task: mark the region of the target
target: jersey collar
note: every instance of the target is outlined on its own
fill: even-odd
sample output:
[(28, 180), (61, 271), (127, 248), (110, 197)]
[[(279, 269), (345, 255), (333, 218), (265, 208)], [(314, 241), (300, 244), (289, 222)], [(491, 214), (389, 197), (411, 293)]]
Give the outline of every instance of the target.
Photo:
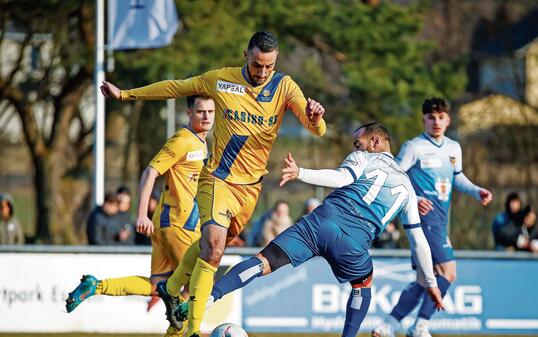
[(444, 144), (445, 138), (444, 135), (442, 139), (439, 143), (432, 138), (426, 133), (428, 132), (423, 132), (423, 136), (430, 142), (434, 145), (439, 148), (443, 146)]
[(184, 125), (183, 128), (187, 129), (189, 131), (204, 144), (205, 144), (205, 141), (200, 137), (191, 129), (186, 125)]

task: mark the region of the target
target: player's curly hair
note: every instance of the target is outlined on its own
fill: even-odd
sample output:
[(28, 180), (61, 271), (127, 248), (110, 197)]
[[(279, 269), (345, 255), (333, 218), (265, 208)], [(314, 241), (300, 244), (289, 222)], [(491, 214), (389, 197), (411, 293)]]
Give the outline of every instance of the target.
[(278, 42), (276, 38), (269, 32), (256, 32), (251, 38), (248, 45), (248, 51), (250, 51), (256, 47), (260, 49), (261, 52), (266, 53), (271, 52), (278, 49)]
[(426, 114), (436, 112), (444, 112), (448, 114), (450, 110), (450, 106), (449, 104), (445, 99), (437, 97), (433, 97), (425, 100), (422, 106), (422, 110), (423, 114)]

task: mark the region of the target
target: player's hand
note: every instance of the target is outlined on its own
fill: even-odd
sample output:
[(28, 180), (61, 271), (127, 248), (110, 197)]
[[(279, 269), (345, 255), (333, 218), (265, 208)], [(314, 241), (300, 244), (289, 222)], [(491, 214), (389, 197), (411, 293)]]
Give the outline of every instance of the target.
[(492, 200), (493, 199), (493, 195), (492, 194), (489, 190), (483, 188), (479, 191), (481, 202), (481, 204), (484, 206), (488, 205)]
[(438, 287), (434, 287), (432, 288), (426, 288), (429, 296), (435, 304), (435, 308), (439, 311), (441, 310), (445, 310), (445, 308), (443, 304), (442, 297), (440, 291)]
[(120, 97), (120, 89), (111, 83), (106, 81), (103, 81), (101, 87), (100, 85), (100, 89), (102, 93), (105, 97), (111, 97), (117, 99), (121, 98)]
[(433, 210), (433, 203), (429, 200), (425, 198), (419, 198), (418, 203), (418, 207), (419, 213), (421, 216), (425, 216), (426, 215), (432, 210)]
[(282, 176), (281, 180), (279, 184), (280, 187), (284, 186), (288, 181), (291, 181), (297, 179), (299, 174), (299, 169), (296, 163), (291, 154), (292, 153), (288, 153), (288, 156), (284, 160), (285, 167), (282, 170)]
[(324, 107), (318, 102), (308, 97), (307, 101), (306, 114), (308, 119), (311, 124), (317, 125), (322, 119), (323, 115), (325, 111)]
[(151, 220), (146, 216), (144, 217), (137, 217), (136, 222), (136, 231), (141, 234), (148, 236), (150, 236), (154, 231), (154, 226)]

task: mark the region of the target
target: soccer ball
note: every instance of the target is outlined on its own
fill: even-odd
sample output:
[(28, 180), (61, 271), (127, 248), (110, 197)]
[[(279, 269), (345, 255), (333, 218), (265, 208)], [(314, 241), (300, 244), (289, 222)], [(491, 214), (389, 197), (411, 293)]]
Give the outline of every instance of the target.
[(235, 324), (231, 323), (225, 323), (216, 327), (212, 332), (210, 336), (211, 337), (248, 337), (247, 333), (239, 326)]

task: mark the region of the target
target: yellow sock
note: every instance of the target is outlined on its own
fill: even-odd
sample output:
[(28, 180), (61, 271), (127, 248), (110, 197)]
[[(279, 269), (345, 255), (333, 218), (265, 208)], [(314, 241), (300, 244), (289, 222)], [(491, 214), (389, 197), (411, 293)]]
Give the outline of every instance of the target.
[(167, 330), (164, 336), (165, 337), (183, 337), (183, 335), (186, 329), (187, 325), (185, 324), (183, 328), (179, 330), (177, 330), (172, 326), (170, 325)]
[(208, 263), (199, 258), (198, 258), (192, 274), (190, 286), (190, 296), (188, 320), (189, 318), (187, 336), (194, 332), (199, 332), (204, 313), (206, 308), (206, 304), (212, 290), (214, 282), (214, 275), (217, 269)]
[(182, 287), (189, 283), (195, 265), (198, 258), (200, 254), (200, 244), (199, 239), (189, 247), (179, 265), (174, 272), (169, 278), (166, 285), (167, 287), (167, 292), (171, 295), (176, 297), (180, 296), (180, 291)]
[(127, 276), (129, 277), (117, 278), (106, 279), (100, 281), (96, 289), (96, 294), (115, 296), (135, 295), (150, 296), (152, 293), (152, 285), (149, 278), (140, 276)]

